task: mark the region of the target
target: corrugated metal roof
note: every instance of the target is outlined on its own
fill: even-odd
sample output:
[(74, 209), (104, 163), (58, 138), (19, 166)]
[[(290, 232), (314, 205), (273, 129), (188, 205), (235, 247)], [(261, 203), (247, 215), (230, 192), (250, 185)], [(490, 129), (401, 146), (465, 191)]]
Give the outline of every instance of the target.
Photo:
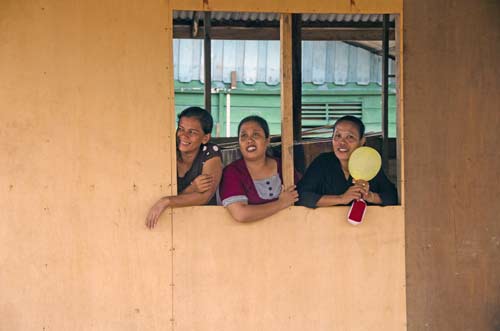
[[(305, 22), (383, 22), (383, 14), (306, 14), (302, 14), (302, 21)], [(276, 13), (259, 13), (237, 12), (211, 12), (212, 20), (215, 21), (255, 21), (266, 22), (279, 21), (280, 16)], [(195, 11), (174, 11), (173, 16), (174, 20), (178, 19), (187, 20), (191, 20), (194, 15)], [(394, 15), (390, 15), (390, 22), (394, 21)], [(200, 20), (203, 20), (203, 15), (201, 15)]]
[[(334, 83), (338, 85), (344, 85), (348, 83), (356, 83), (360, 85), (366, 85), (373, 82), (381, 85), (381, 57), (361, 48), (352, 46), (340, 41), (302, 41), (302, 79), (304, 83), (312, 83), (318, 85), (322, 85), (326, 83)], [(250, 85), (260, 82), (264, 82), (269, 85), (277, 85), (280, 81), (280, 41), (212, 40), (212, 80), (218, 82), (231, 83), (230, 71), (237, 71), (237, 81)], [(174, 39), (174, 78), (181, 82), (204, 81), (203, 41), (198, 39)], [(389, 73), (394, 72), (394, 61), (390, 60)]]
[[(383, 14), (302, 14), (302, 21), (305, 22), (379, 22), (379, 23), (383, 22)], [(390, 15), (390, 22), (394, 21), (394, 15)]]

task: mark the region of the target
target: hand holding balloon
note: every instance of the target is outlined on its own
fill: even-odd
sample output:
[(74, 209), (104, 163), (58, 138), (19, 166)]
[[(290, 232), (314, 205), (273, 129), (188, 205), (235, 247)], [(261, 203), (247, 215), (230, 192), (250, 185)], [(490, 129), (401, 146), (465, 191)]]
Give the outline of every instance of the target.
[(374, 148), (362, 146), (356, 149), (350, 156), (348, 166), (349, 172), (353, 178), (355, 184), (343, 195), (345, 195), (349, 192), (357, 192), (351, 196), (355, 197), (359, 195), (353, 203), (348, 214), (348, 220), (350, 224), (361, 224), (366, 208), (366, 203), (363, 199), (370, 201), (372, 194), (369, 189), (369, 181), (375, 177), (381, 168), (381, 158), (378, 152)]
[(348, 204), (354, 200), (357, 200), (362, 199), (365, 192), (364, 188), (359, 184), (354, 183), (356, 184), (351, 186), (341, 195), (341, 203), (344, 204)]
[(361, 193), (361, 198), (364, 200), (368, 201), (368, 197), (370, 196), (370, 185), (368, 181), (362, 180), (361, 179), (355, 180), (353, 178), (353, 182), (354, 186), (352, 187), (357, 187)]

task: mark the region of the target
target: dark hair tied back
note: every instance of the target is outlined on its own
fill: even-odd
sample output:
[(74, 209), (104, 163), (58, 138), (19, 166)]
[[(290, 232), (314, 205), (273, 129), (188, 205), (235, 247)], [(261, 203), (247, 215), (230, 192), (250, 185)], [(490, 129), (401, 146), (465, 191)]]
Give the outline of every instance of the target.
[(270, 132), (269, 127), (267, 121), (263, 118), (259, 116), (255, 115), (250, 115), (252, 116), (248, 116), (241, 120), (238, 126), (238, 137), (239, 135), (241, 126), (244, 124), (248, 122), (254, 122), (258, 124), (263, 130), (265, 134), (265, 138), (267, 138), (270, 136)]
[(350, 122), (357, 126), (359, 133), (361, 139), (364, 136), (365, 132), (365, 126), (361, 120), (357, 117), (351, 115), (347, 115), (338, 119), (335, 123), (333, 127), (333, 132), (335, 132), (336, 127), (338, 123), (343, 122)]
[(199, 120), (201, 126), (204, 133), (208, 134), (212, 132), (213, 125), (213, 121), (212, 117), (209, 112), (204, 109), (200, 107), (191, 107), (184, 109), (178, 116), (178, 118), (179, 122), (182, 117), (184, 117), (195, 118)]

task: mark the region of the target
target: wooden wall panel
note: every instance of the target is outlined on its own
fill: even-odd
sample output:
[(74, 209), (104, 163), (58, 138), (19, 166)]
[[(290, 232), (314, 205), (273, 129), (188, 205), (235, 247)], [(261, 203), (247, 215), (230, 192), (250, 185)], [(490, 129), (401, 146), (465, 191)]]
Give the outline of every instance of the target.
[(218, 207), (175, 209), (174, 218), (174, 314), (175, 330), (404, 330), (406, 321), (404, 251), (404, 227), (402, 207), (369, 207), (365, 223), (356, 228), (346, 222), (347, 206), (314, 210), (298, 207), (291, 208), (263, 221), (247, 224), (234, 222), (224, 208)]
[(130, 1), (125, 4), (114, 1), (2, 1), (0, 5), (0, 155), (1, 160), (0, 197), (0, 330), (164, 330), (170, 328), (171, 304), (171, 258), (169, 248), (171, 244), (171, 228), (168, 214), (155, 232), (147, 231), (143, 223), (147, 209), (160, 194), (168, 192), (171, 173), (169, 134), (168, 127), (173, 126), (168, 109), (167, 85), (169, 80), (165, 24), (169, 12), (165, 2)]
[(288, 0), (284, 2), (280, 0), (259, 1), (255, 0), (240, 1), (236, 2), (231, 0), (181, 0), (177, 1), (173, 1), (173, 8), (177, 10), (235, 11), (254, 12), (298, 13), (350, 13), (354, 14), (361, 13), (397, 13), (402, 11), (403, 0), (348, 0), (332, 1), (314, 0), (306, 2), (299, 0)]
[(495, 201), (500, 193), (498, 182), (500, 171), (500, 151), (498, 147), (500, 122), (499, 65), (500, 43), (500, 3), (496, 1), (404, 1), (404, 32), (405, 136), (406, 222), (408, 302), (408, 330), (500, 330), (500, 205)]

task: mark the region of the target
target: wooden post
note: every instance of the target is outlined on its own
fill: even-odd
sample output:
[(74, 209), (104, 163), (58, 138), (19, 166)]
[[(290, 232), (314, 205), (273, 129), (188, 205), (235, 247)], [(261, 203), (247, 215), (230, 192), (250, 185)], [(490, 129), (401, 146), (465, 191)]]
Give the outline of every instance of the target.
[(280, 21), (280, 33), (281, 55), (281, 120), (282, 118), (281, 129), (282, 157), (282, 166), (283, 182), (286, 187), (293, 185), (294, 178), (293, 163), (293, 119), (292, 66), (292, 14), (281, 14)]
[(388, 141), (388, 74), (389, 60), (388, 56), (389, 50), (389, 14), (383, 14), (383, 28), (382, 51), (382, 130), (383, 134), (382, 151), (382, 165), (385, 173), (388, 173), (389, 146)]
[(301, 56), (301, 44), (302, 40), (301, 33), (301, 24), (302, 14), (292, 14), (292, 81), (293, 87), (292, 91), (293, 95), (293, 138), (296, 143), (302, 140), (301, 116), (302, 79)]
[(166, 30), (166, 37), (168, 42), (166, 43), (168, 52), (167, 59), (169, 65), (167, 68), (167, 74), (172, 83), (167, 85), (168, 109), (172, 112), (168, 117), (168, 137), (170, 144), (170, 180), (171, 185), (169, 185), (167, 190), (161, 194), (168, 195), (177, 195), (177, 164), (176, 151), (177, 147), (176, 136), (177, 125), (176, 121), (175, 104), (174, 77), (173, 54), (173, 12), (170, 7), (167, 11)]
[(396, 60), (396, 70), (395, 74), (396, 78), (397, 113), (396, 119), (397, 127), (397, 148), (396, 152), (397, 162), (397, 189), (399, 193), (399, 201), (401, 205), (405, 206), (405, 180), (404, 173), (405, 175), (404, 166), (404, 149), (403, 147), (405, 139), (403, 120), (403, 109), (404, 105), (403, 100), (403, 82), (402, 77), (403, 69), (402, 60), (403, 62), (402, 51), (403, 47), (402, 46), (403, 39), (402, 38), (403, 31), (402, 30), (402, 24), (403, 16), (401, 14), (396, 16), (395, 21), (395, 34)]
[(211, 23), (211, 12), (205, 12), (204, 15), (204, 81), (205, 79), (204, 86), (204, 104), (207, 111), (211, 113), (211, 39), (210, 35)]

